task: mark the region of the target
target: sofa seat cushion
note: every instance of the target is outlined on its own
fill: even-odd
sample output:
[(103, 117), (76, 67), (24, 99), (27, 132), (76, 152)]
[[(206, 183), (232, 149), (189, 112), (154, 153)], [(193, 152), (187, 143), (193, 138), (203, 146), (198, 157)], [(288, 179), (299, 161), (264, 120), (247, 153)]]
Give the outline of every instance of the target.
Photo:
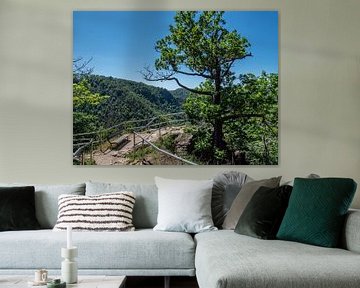
[[(77, 260), (79, 270), (88, 269), (115, 269), (119, 270), (134, 269), (194, 269), (194, 261), (195, 245), (191, 236), (185, 233), (171, 232), (161, 232), (150, 229), (145, 229), (131, 232), (73, 232), (73, 244), (78, 247), (78, 255)], [(31, 269), (35, 270), (40, 268), (53, 269), (60, 269), (62, 259), (60, 254), (61, 252), (61, 247), (66, 247), (66, 232), (60, 232), (49, 230), (32, 230), (30, 231), (1, 232), (0, 241), (0, 269)]]
[(195, 235), (196, 249), (195, 266), (198, 283), (200, 288), (251, 288), (269, 287), (280, 288), (302, 288), (309, 287), (316, 288), (320, 287), (335, 288), (357, 287), (360, 282), (360, 254), (341, 249), (319, 247), (295, 242), (276, 240), (264, 240), (237, 234), (230, 230), (213, 231)]

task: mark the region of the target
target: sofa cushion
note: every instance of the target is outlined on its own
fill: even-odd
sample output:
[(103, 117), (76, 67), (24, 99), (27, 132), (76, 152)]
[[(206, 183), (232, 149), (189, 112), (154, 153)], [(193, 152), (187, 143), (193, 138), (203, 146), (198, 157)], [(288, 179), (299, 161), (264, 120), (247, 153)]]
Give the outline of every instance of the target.
[(217, 229), (213, 223), (211, 212), (211, 204), (213, 180), (190, 180), (168, 179), (159, 177), (155, 177), (155, 181), (158, 188), (158, 193), (159, 211), (157, 219), (157, 224), (154, 228), (154, 230), (183, 232), (194, 233), (209, 231)]
[(243, 185), (253, 179), (244, 173), (236, 171), (227, 171), (218, 174), (214, 178), (214, 183), (212, 191), (212, 204), (211, 202), (213, 222), (216, 227), (221, 228), (225, 218), (233, 202), (240, 190)]
[(272, 188), (278, 187), (281, 177), (274, 177), (274, 178), (259, 180), (249, 182), (243, 185), (233, 202), (230, 209), (227, 214), (224, 220), (223, 229), (230, 229), (234, 230), (237, 223), (242, 213), (252, 197), (258, 189), (262, 186)]
[(35, 186), (35, 203), (36, 215), (37, 219), (40, 224), (41, 228), (46, 229), (53, 228), (56, 223), (58, 214), (58, 198), (61, 194), (84, 195), (85, 193), (85, 183), (79, 184), (50, 185), (26, 184), (27, 185), (17, 183), (15, 184), (4, 183), (0, 183), (0, 186), (8, 187), (11, 186)]
[(275, 240), (264, 240), (237, 234), (230, 230), (221, 230), (212, 232), (197, 234), (195, 240), (197, 246), (196, 251), (195, 264), (197, 280), (200, 288), (261, 288), (265, 287), (288, 288), (303, 288), (307, 287), (316, 288), (350, 288), (357, 287), (360, 282), (359, 264), (360, 260), (360, 254), (341, 249), (319, 247), (295, 242)]
[(0, 187), (0, 231), (20, 230), (24, 230), (39, 229), (40, 226), (36, 218), (35, 211), (34, 186), (28, 186), (26, 187)]
[(132, 192), (122, 192), (106, 193), (106, 194), (87, 196), (71, 195), (64, 194), (59, 197), (59, 213), (57, 223), (53, 229), (56, 231), (66, 230), (69, 225), (71, 226), (74, 231), (119, 231), (133, 231), (134, 227), (132, 221), (132, 213), (135, 201), (135, 198)]
[(156, 225), (157, 221), (158, 205), (158, 195), (157, 188), (155, 184), (129, 184), (113, 183), (91, 182), (86, 182), (86, 195), (96, 195), (106, 193), (122, 191), (130, 191), (134, 193), (136, 200), (134, 207), (133, 214), (133, 223), (136, 229), (147, 228), (152, 228)]
[(286, 210), (293, 186), (285, 185), (280, 187), (274, 188), (260, 187), (253, 196), (240, 217), (238, 222), (234, 231), (237, 233), (263, 239), (275, 239), (277, 233)]
[(344, 227), (342, 235), (341, 240), (342, 247), (348, 250), (355, 252), (360, 253), (360, 232), (359, 234), (360, 228), (360, 210), (358, 209), (350, 209), (347, 214), (345, 220)]
[[(77, 260), (79, 270), (92, 270), (101, 269), (110, 271), (114, 269), (121, 270), (133, 270), (186, 269), (194, 269), (195, 245), (191, 236), (185, 233), (171, 232), (160, 232), (148, 229), (129, 232), (72, 232), (73, 245), (78, 247), (78, 255)], [(66, 231), (57, 232), (50, 230), (38, 230), (32, 231), (1, 232), (0, 240), (0, 269), (28, 269), (35, 270), (41, 267), (45, 267), (50, 270), (55, 269), (60, 269), (62, 259), (60, 253), (62, 247), (66, 247)]]
[(285, 215), (277, 235), (278, 239), (300, 242), (315, 245), (327, 247), (336, 247), (339, 245), (340, 237), (346, 215), (356, 190), (356, 184), (352, 179), (346, 178), (321, 178), (315, 179), (295, 178), (294, 186)]

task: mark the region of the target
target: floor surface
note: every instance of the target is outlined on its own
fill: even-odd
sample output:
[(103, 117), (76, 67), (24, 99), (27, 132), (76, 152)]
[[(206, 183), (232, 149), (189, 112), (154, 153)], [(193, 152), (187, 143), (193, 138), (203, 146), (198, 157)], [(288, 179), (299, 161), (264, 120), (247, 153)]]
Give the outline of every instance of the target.
[[(134, 277), (128, 276), (126, 282), (126, 288), (133, 288), (137, 287), (146, 288), (163, 288), (164, 286), (164, 277)], [(170, 280), (170, 287), (173, 288), (198, 288), (197, 282), (195, 277), (171, 277)]]

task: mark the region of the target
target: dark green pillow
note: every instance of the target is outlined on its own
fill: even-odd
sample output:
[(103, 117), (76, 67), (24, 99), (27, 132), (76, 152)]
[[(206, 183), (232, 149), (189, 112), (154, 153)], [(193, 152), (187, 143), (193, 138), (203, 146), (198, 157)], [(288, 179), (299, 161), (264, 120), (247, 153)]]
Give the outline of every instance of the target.
[(35, 209), (35, 191), (34, 187), (30, 186), (24, 187), (0, 187), (0, 231), (22, 230), (26, 230), (39, 229), (40, 226), (36, 218)]
[(263, 239), (275, 239), (278, 230), (286, 210), (292, 189), (292, 186), (285, 185), (277, 188), (261, 187), (256, 191), (247, 205), (238, 222), (235, 229), (236, 233)]
[(295, 178), (293, 189), (285, 215), (277, 234), (277, 238), (283, 240), (295, 241), (325, 247), (336, 247), (338, 246), (344, 220), (346, 214), (354, 196), (357, 184), (352, 179), (344, 178), (325, 178), (311, 179)]

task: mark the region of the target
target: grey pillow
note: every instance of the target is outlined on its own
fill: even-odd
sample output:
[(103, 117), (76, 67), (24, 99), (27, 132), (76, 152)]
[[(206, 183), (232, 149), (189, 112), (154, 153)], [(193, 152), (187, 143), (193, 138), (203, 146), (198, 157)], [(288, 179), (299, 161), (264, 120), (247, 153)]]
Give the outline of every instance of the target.
[(212, 211), (212, 215), (215, 227), (221, 228), (224, 221), (225, 217), (229, 210), (233, 202), (240, 190), (244, 183), (254, 180), (244, 173), (235, 171), (226, 171), (219, 174), (215, 176), (214, 181), (212, 192), (212, 205), (211, 203)]
[[(317, 174), (312, 173), (308, 175), (304, 178), (315, 179), (319, 178), (321, 177)], [(294, 179), (287, 181), (280, 185), (285, 185), (294, 186)]]
[(155, 177), (155, 182), (158, 189), (158, 198), (159, 210), (157, 220), (157, 224), (154, 228), (154, 230), (183, 232), (194, 233), (217, 230), (213, 223), (211, 215), (211, 199), (213, 180), (204, 180), (200, 181), (192, 180), (184, 180), (166, 179), (158, 177)]
[(116, 183), (88, 182), (86, 182), (86, 195), (96, 195), (106, 193), (125, 191), (129, 191), (133, 192), (136, 198), (135, 205), (133, 211), (133, 223), (136, 229), (143, 228), (152, 228), (156, 225), (157, 221), (158, 207), (158, 195), (157, 188), (155, 184), (144, 184)]
[(42, 229), (52, 229), (55, 225), (57, 220), (58, 212), (58, 197), (62, 194), (85, 195), (85, 183), (77, 184), (51, 185), (21, 184), (17, 183), (13, 184), (4, 183), (0, 183), (0, 186), (8, 187), (11, 186), (35, 186), (35, 201), (36, 217)]
[(250, 200), (257, 190), (262, 186), (272, 188), (278, 187), (280, 182), (281, 176), (277, 177), (255, 181), (247, 182), (249, 183), (244, 184), (236, 197), (233, 202), (230, 209), (227, 214), (222, 225), (223, 229), (234, 230), (239, 219)]

